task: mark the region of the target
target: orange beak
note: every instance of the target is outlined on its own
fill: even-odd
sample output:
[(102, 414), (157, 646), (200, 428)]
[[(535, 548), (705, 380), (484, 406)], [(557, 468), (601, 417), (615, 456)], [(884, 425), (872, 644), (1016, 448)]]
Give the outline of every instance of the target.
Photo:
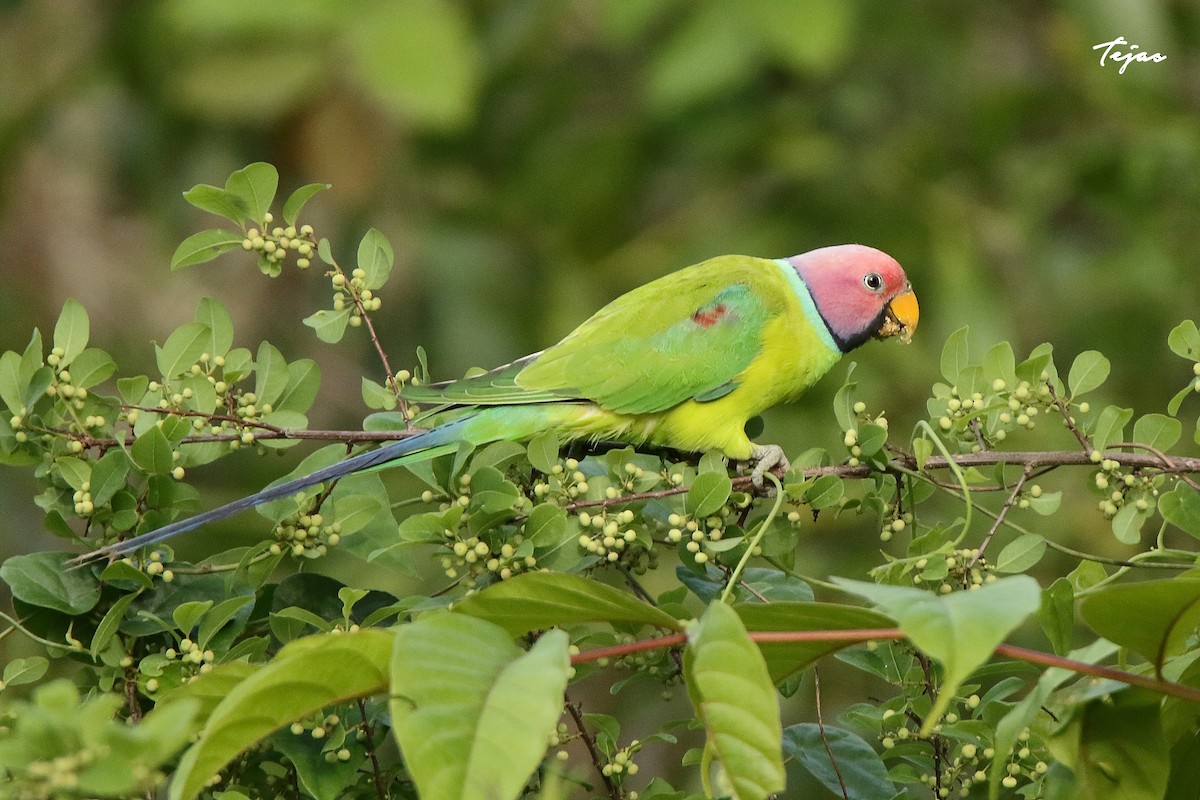
[(885, 309), (885, 318), (878, 334), (879, 338), (884, 338), (899, 334), (902, 343), (909, 343), (918, 323), (919, 315), (919, 308), (917, 299), (911, 288), (907, 288), (904, 292), (898, 295), (889, 302)]

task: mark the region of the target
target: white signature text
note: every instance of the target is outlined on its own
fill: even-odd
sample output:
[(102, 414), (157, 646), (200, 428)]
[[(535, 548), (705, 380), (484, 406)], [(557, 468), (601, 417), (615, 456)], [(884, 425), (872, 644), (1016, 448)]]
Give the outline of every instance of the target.
[[(1138, 52), (1139, 46), (1126, 41), (1123, 36), (1119, 36), (1111, 41), (1093, 46), (1092, 50), (1102, 50), (1100, 61), (1102, 67), (1109, 61), (1120, 63), (1119, 74), (1123, 74), (1131, 62), (1160, 62), (1165, 60), (1166, 56), (1158, 52), (1151, 54), (1144, 51)], [(1113, 49), (1119, 46), (1126, 46), (1130, 49), (1125, 52)]]

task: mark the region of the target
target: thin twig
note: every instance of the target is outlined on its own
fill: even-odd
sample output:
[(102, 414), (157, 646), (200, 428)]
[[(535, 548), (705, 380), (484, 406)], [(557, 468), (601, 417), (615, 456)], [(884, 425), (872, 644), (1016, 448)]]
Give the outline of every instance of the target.
[(358, 698), (356, 702), (360, 713), (367, 746), (367, 752), (373, 769), (377, 800), (387, 800), (387, 793), (384, 788), (382, 774), (376, 752), (372, 727), (368, 719), (364, 699)]
[(1046, 381), (1045, 384), (1049, 390), (1050, 396), (1052, 400), (1060, 412), (1067, 427), (1079, 442), (1084, 452), (1090, 455), (1094, 448), (1091, 442), (1079, 429), (1073, 420), (1069, 409), (1065, 400), (1058, 395), (1054, 388), (1052, 381)]
[(565, 706), (574, 723), (577, 730), (588, 751), (597, 772), (605, 786), (609, 797), (613, 800), (622, 800), (622, 793), (610, 776), (604, 774), (602, 761), (604, 760), (596, 745), (595, 740), (588, 731), (580, 708), (567, 697)]
[(1017, 500), (1033, 469), (1032, 465), (1027, 464), (1020, 477), (998, 513), (995, 517), (992, 525), (980, 544), (974, 556), (965, 568), (968, 572), (977, 564), (982, 557), (992, 538), (1004, 522), (1009, 511)]
[(823, 720), (819, 670), (814, 666), (813, 672), (815, 709), (818, 727), (823, 744), (838, 781), (842, 796), (845, 800), (849, 800), (849, 793), (836, 756), (828, 739)]
[[(1154, 455), (1160, 460), (1163, 465), (1170, 466), (1172, 461), (1167, 455), (1160, 450), (1150, 445), (1134, 442), (1122, 442), (1110, 445), (1111, 448), (1134, 448), (1144, 450)], [(1200, 483), (1198, 483), (1189, 476), (1185, 474), (1180, 474), (1179, 478), (1198, 491), (1200, 491)]]

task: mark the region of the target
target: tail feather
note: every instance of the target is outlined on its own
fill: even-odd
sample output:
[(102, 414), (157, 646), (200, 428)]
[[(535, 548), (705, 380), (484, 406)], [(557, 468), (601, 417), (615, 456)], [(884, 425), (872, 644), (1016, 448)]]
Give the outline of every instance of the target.
[(263, 490), (257, 493), (123, 541), (108, 545), (77, 557), (67, 564), (78, 566), (104, 559), (121, 557), (146, 546), (157, 544), (178, 535), (272, 501), (288, 497), (311, 487), (355, 473), (378, 468), (409, 455), (433, 457), (442, 453), (448, 442), (456, 440), (456, 430), (465, 418), (433, 430), (391, 443), (377, 449), (364, 452), (309, 474)]

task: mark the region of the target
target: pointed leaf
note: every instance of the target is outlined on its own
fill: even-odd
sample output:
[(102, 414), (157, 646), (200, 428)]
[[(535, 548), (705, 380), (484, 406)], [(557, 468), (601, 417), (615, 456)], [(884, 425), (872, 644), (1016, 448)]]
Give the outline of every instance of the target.
[(713, 602), (689, 636), (684, 666), (689, 695), (706, 730), (708, 744), (722, 764), (736, 800), (757, 800), (785, 788), (785, 776), (782, 761), (782, 733), (776, 693), (761, 652), (749, 638), (736, 612), (723, 602)]
[(395, 634), (391, 630), (363, 629), (355, 633), (338, 636), (318, 635), (292, 641), (267, 665), (236, 683), (211, 713), (198, 741), (186, 751), (169, 787), (170, 800), (191, 800), (203, 790), (207, 781), (237, 755), (282, 726), (335, 703), (387, 691), (388, 670)]
[(199, 209), (215, 215), (224, 217), (239, 226), (248, 215), (248, 207), (242, 199), (233, 193), (221, 188), (205, 184), (200, 184), (183, 193), (183, 197), (188, 203)]
[(706, 517), (715, 513), (727, 502), (732, 490), (732, 482), (725, 472), (706, 472), (698, 475), (687, 493), (686, 507), (691, 515), (695, 517)]
[(1041, 596), (1037, 581), (1025, 575), (1004, 578), (979, 590), (940, 596), (914, 588), (880, 585), (835, 578), (835, 582), (849, 591), (867, 598), (895, 620), (916, 646), (943, 665), (945, 674), (938, 698), (925, 723), (926, 727), (932, 727), (949, 706), (959, 685), (977, 668), (987, 661), (996, 647), (1006, 636), (1039, 608)]
[(72, 384), (80, 388), (90, 388), (108, 379), (116, 370), (116, 365), (112, 358), (104, 351), (94, 348), (88, 348), (77, 355), (72, 362), (70, 369)]
[(683, 624), (669, 614), (608, 585), (576, 575), (549, 572), (525, 573), (489, 586), (453, 604), (453, 611), (487, 620), (516, 635), (549, 627), (596, 621), (643, 624), (679, 631)]
[(517, 797), (547, 750), (547, 740), (560, 714), (569, 671), (568, 638), (562, 630), (545, 633), (528, 653), (523, 653), (500, 627), (469, 616), (439, 613), (397, 629), (391, 672), (391, 708), (393, 731), (422, 800), (485, 800)]
[(212, 332), (207, 326), (199, 323), (187, 323), (170, 334), (162, 346), (156, 352), (157, 365), (163, 378), (171, 380), (191, 369), (192, 365), (196, 364), (211, 342)]
[(175, 466), (172, 446), (160, 427), (153, 426), (136, 439), (130, 449), (130, 456), (137, 467), (148, 474), (155, 475), (163, 475), (172, 471)]
[(209, 328), (210, 334), (210, 340), (205, 350), (213, 357), (225, 356), (233, 346), (234, 336), (233, 321), (227, 309), (218, 301), (212, 298), (204, 297), (199, 301), (195, 317), (195, 321)]
[(315, 195), (321, 191), (331, 188), (331, 184), (325, 183), (311, 183), (300, 187), (293, 191), (285, 202), (282, 212), (285, 222), (289, 225), (294, 225), (297, 221), (300, 213), (306, 203)]
[(887, 770), (881, 758), (865, 740), (850, 731), (840, 728), (809, 723), (804, 723), (787, 727), (783, 732), (783, 749), (788, 757), (797, 761), (830, 791), (849, 800), (876, 800), (896, 796), (896, 788), (888, 778)]
[(374, 291), (384, 285), (391, 271), (394, 261), (394, 256), (392, 248), (386, 237), (373, 227), (362, 239), (358, 248), (357, 259), (358, 268), (364, 270), (365, 274), (363, 281), (364, 288)]
[(189, 236), (177, 247), (171, 259), (170, 265), (173, 270), (210, 261), (225, 252), (243, 246), (244, 236), (239, 232), (220, 229), (209, 229)]
[(76, 356), (83, 352), (88, 341), (90, 324), (88, 315), (83, 305), (73, 299), (68, 299), (64, 305), (55, 327), (53, 340), (55, 348), (61, 349), (59, 369), (69, 366)]
[(288, 364), (280, 351), (269, 343), (264, 341), (260, 345), (255, 363), (255, 393), (258, 405), (273, 404), (283, 393), (289, 382)]
[(278, 184), (278, 173), (273, 165), (263, 162), (255, 162), (231, 174), (224, 188), (243, 202), (251, 218), (256, 221), (263, 222), (273, 200)]
[(1090, 350), (1079, 354), (1074, 361), (1070, 369), (1068, 377), (1068, 387), (1073, 397), (1092, 391), (1102, 385), (1109, 375), (1111, 367), (1109, 360), (1098, 351)]
[(951, 334), (944, 345), (940, 362), (941, 373), (947, 382), (953, 386), (957, 384), (960, 372), (969, 364), (968, 337), (968, 328), (964, 326)]
[(1048, 547), (1044, 537), (1036, 534), (1027, 534), (1019, 537), (1003, 548), (997, 557), (994, 568), (997, 572), (1006, 573), (1019, 573), (1024, 572), (1036, 565), (1041, 559)]

